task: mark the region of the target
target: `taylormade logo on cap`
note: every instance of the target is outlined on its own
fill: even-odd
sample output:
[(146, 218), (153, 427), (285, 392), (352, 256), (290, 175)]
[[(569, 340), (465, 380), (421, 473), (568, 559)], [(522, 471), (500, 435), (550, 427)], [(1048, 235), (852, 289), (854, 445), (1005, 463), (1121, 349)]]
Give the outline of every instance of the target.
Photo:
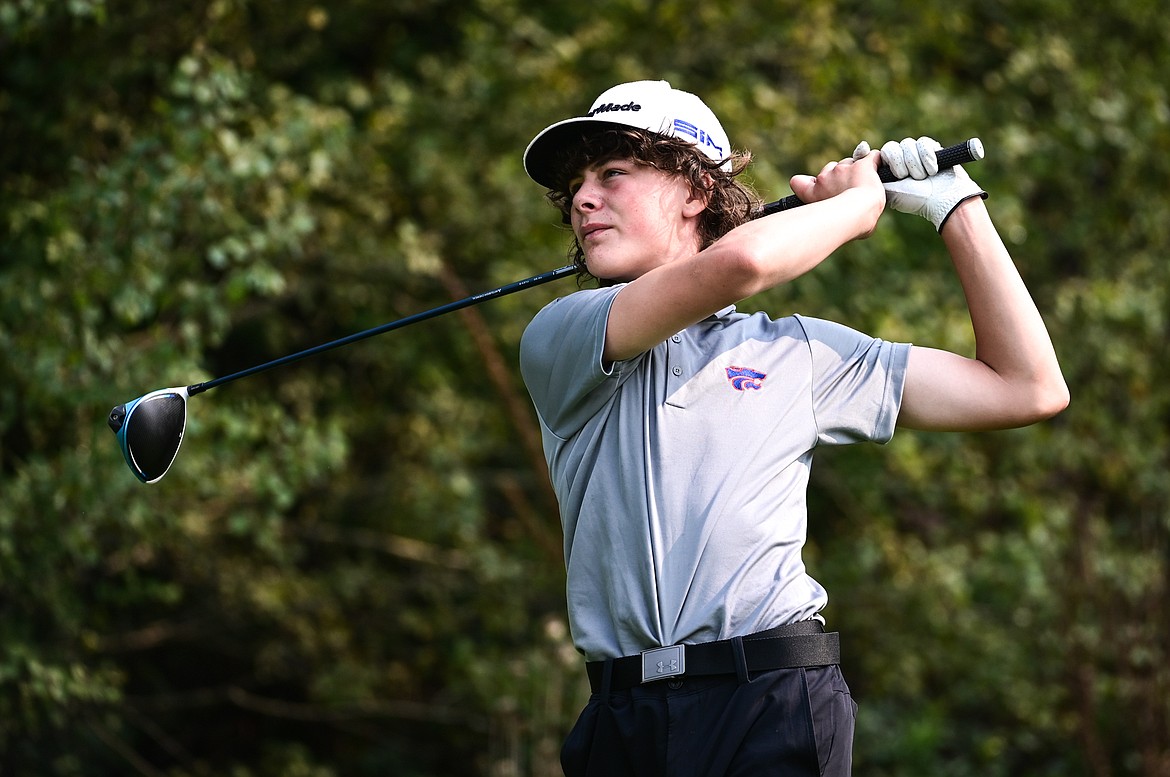
[(629, 127), (679, 138), (694, 144), (707, 157), (729, 165), (730, 143), (720, 123), (712, 111), (696, 95), (672, 88), (667, 81), (637, 81), (618, 85), (602, 93), (584, 116), (568, 119), (549, 126), (536, 136), (525, 151), (524, 160), (525, 169), (535, 181), (549, 188), (557, 185), (553, 178), (553, 162), (562, 149), (578, 142), (583, 135), (617, 126)]
[(611, 103), (604, 104), (593, 109), (586, 115), (592, 117), (598, 114), (613, 111), (637, 111), (641, 110), (641, 106), (632, 102), (622, 105), (618, 105)]

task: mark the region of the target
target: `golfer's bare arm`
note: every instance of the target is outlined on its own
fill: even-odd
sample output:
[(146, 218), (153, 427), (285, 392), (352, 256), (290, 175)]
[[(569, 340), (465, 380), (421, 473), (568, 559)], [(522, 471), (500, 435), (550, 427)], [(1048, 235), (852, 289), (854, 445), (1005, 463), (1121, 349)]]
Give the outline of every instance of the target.
[(784, 211), (741, 225), (698, 254), (660, 266), (627, 284), (614, 298), (607, 324), (605, 359), (610, 362), (626, 359), (648, 350), (675, 333), (721, 309), (761, 291), (789, 281), (814, 268), (844, 243), (870, 235), (885, 205), (885, 192), (876, 174), (877, 152), (854, 164), (828, 165), (817, 177), (798, 176), (792, 180), (794, 192), (808, 204), (796, 210)]
[(1069, 393), (1046, 327), (1008, 252), (993, 225), (981, 198), (973, 198), (960, 205), (945, 224), (942, 234), (967, 300), (976, 343), (975, 358), (966, 358), (953, 353), (916, 346), (912, 347), (898, 425), (916, 429), (961, 431), (1018, 427), (1048, 418), (1063, 410), (1069, 402)]

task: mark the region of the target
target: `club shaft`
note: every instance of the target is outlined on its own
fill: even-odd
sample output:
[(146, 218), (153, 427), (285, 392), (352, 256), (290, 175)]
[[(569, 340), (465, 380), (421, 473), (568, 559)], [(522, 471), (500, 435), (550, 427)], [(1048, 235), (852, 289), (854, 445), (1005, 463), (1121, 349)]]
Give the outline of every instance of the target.
[(194, 395), (224, 384), (384, 333), (497, 298), (553, 281), (576, 272), (576, 267), (569, 265), (552, 270), (446, 304), (304, 350), (212, 380), (187, 387), (188, 396)]
[[(187, 386), (188, 395), (192, 396), (221, 385), (397, 329), (493, 299), (547, 283), (575, 273), (576, 267), (569, 265), (549, 271), (418, 313), (261, 364), (205, 382)], [(983, 159), (983, 146), (977, 137), (942, 149), (936, 153), (940, 170)], [(764, 205), (755, 216), (761, 217), (806, 204), (793, 194), (784, 198)], [(887, 166), (882, 163), (877, 170), (883, 182), (891, 182), (897, 180)]]

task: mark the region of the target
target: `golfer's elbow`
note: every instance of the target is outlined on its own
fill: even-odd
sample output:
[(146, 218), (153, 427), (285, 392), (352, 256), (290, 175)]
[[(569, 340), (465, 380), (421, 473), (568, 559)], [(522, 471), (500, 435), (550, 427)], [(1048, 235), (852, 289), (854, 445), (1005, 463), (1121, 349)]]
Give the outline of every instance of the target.
[(795, 277), (798, 273), (786, 271), (784, 264), (776, 260), (773, 247), (754, 234), (748, 235), (731, 233), (705, 251), (708, 255), (705, 266), (714, 269), (718, 276), (720, 285), (727, 289), (737, 302)]
[(1067, 408), (1071, 399), (1068, 386), (1058, 369), (1054, 374), (1044, 376), (1032, 382), (1025, 390), (1020, 392), (1020, 402), (1018, 408), (1024, 425), (1045, 421), (1057, 415)]
[(733, 253), (725, 258), (722, 264), (722, 269), (735, 291), (735, 296), (739, 299), (744, 299), (762, 291), (774, 284), (768, 267), (761, 259), (759, 255), (748, 251), (742, 251)]
[(1071, 394), (1063, 376), (1058, 375), (1052, 387), (1045, 394), (1046, 403), (1042, 409), (1042, 415), (1044, 419), (1050, 418), (1055, 416), (1067, 408), (1071, 400)]

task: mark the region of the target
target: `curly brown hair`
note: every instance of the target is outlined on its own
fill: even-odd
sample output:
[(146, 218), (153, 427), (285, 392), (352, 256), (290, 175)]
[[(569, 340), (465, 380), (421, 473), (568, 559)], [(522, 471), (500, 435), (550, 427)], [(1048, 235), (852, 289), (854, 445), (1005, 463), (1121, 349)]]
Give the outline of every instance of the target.
[[(752, 219), (763, 202), (753, 189), (738, 178), (752, 160), (749, 152), (733, 152), (729, 169), (723, 169), (724, 163), (710, 159), (689, 142), (682, 139), (636, 129), (616, 128), (583, 137), (579, 143), (567, 146), (556, 160), (554, 170), (557, 187), (548, 190), (546, 197), (562, 214), (564, 222), (568, 223), (573, 200), (568, 183), (587, 167), (615, 159), (627, 159), (686, 179), (694, 191), (707, 197), (708, 203), (699, 220), (700, 250), (706, 248), (732, 229)], [(575, 238), (567, 253), (582, 280), (593, 277), (586, 267), (583, 249)]]

